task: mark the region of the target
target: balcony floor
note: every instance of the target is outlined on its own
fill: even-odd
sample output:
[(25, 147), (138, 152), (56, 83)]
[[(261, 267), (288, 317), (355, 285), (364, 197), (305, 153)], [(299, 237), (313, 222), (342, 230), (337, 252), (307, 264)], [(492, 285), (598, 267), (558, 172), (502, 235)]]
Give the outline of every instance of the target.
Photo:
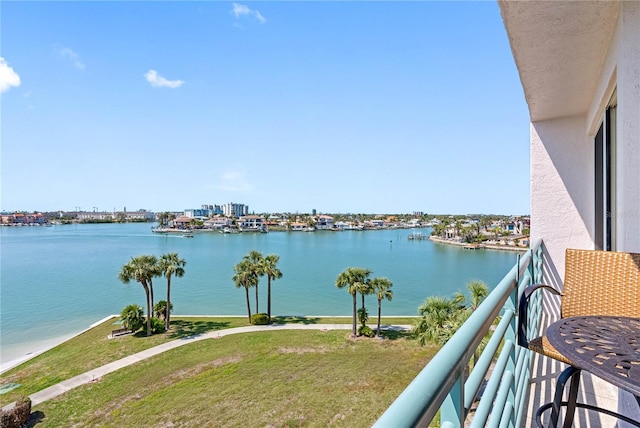
[[(633, 395), (614, 386), (584, 371), (581, 376), (580, 385), (578, 393), (578, 402), (584, 403), (596, 406), (622, 414), (634, 420), (640, 420), (640, 409)], [(525, 410), (523, 428), (535, 427), (535, 412), (541, 405), (553, 401), (553, 394), (555, 390), (557, 378), (567, 365), (556, 360), (533, 353), (533, 364), (528, 401), (528, 406)], [(594, 411), (588, 411), (584, 409), (576, 409), (573, 426), (577, 428), (626, 428), (634, 426), (611, 417)], [(543, 423), (548, 423), (551, 411), (550, 410), (544, 413)], [(565, 388), (565, 400), (567, 395), (568, 384)]]

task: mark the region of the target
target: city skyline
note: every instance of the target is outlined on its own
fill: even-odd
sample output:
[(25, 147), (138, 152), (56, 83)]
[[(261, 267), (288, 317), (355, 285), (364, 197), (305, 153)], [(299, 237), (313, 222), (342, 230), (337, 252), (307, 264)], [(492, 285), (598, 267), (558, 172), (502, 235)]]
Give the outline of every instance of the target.
[(3, 50), (0, 65), (0, 90), (2, 94), (2, 211), (71, 211), (76, 207), (105, 210), (126, 207), (156, 211), (177, 211), (200, 207), (200, 201), (244, 201), (256, 212), (397, 213), (403, 212), (529, 214), (529, 116), (497, 4), (486, 2), (123, 2), (9, 2), (2, 5)]

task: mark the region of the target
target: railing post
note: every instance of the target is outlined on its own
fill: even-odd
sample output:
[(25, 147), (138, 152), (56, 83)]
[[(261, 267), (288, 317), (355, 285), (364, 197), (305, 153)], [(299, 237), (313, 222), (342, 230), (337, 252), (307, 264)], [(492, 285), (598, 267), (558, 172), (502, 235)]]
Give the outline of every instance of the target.
[[(517, 316), (520, 282), (526, 283), (534, 281), (539, 277), (540, 260), (534, 260), (534, 254), (539, 256), (542, 251), (536, 250), (517, 258), (517, 263), (504, 277), (478, 308), (381, 416), (375, 424), (375, 428), (427, 426), (440, 408), (441, 414), (440, 421), (443, 428), (463, 428), (468, 415), (472, 427), (494, 426), (519, 428), (530, 378), (528, 350), (516, 346)], [(467, 378), (465, 370), (473, 354), (473, 350), (490, 331), (494, 333), (479, 361)], [(497, 361), (489, 377), (486, 388), (480, 397), (476, 397), (480, 382), (486, 376), (489, 365), (486, 361), (497, 357)], [(473, 401), (479, 398), (477, 410), (467, 415), (466, 411), (473, 403), (465, 405), (465, 401)], [(497, 327), (493, 327), (496, 317), (503, 317)], [(532, 246), (535, 250), (543, 242), (539, 240)], [(503, 345), (501, 351), (495, 355), (501, 341)], [(533, 264), (534, 279), (529, 272)]]
[[(513, 313), (517, 313), (518, 292), (520, 281), (520, 267), (521, 255), (518, 253), (516, 261), (516, 275), (515, 282), (509, 295), (509, 297), (504, 306), (505, 311), (508, 310), (513, 311)], [(505, 341), (512, 341), (513, 343), (517, 343), (517, 316), (512, 317), (505, 335)], [(512, 380), (510, 386), (507, 400), (514, 408), (516, 407), (515, 398), (518, 373)], [(505, 371), (508, 372), (515, 373), (516, 369), (516, 347), (514, 346), (509, 353), (509, 359)], [(515, 426), (515, 415), (512, 413), (509, 423), (510, 428)]]
[(440, 419), (442, 427), (459, 428), (463, 428), (464, 424), (464, 393), (463, 374), (459, 374), (453, 386), (441, 406), (441, 415)]

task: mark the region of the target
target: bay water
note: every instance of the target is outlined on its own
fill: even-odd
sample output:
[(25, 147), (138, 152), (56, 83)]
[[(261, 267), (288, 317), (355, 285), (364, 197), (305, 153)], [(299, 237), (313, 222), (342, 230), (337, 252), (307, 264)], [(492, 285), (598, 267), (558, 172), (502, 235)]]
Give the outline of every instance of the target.
[[(139, 283), (124, 284), (118, 280), (119, 270), (133, 257), (144, 254), (160, 255), (174, 251), (187, 262), (184, 277), (172, 279), (171, 296), (175, 315), (246, 315), (245, 290), (236, 288), (232, 280), (235, 265), (251, 250), (280, 255), (278, 266), (284, 277), (272, 282), (272, 315), (312, 316), (351, 315), (352, 298), (346, 291), (335, 287), (335, 278), (348, 267), (364, 267), (372, 270), (371, 277), (388, 277), (393, 283), (394, 299), (382, 303), (383, 315), (416, 315), (418, 306), (430, 295), (450, 296), (457, 291), (466, 291), (466, 284), (473, 279), (483, 280), (492, 289), (516, 262), (516, 253), (487, 250), (472, 251), (427, 240), (409, 240), (408, 236), (417, 230), (401, 229), (396, 230), (288, 232), (225, 234), (214, 232), (196, 232), (192, 239), (178, 234), (153, 234), (150, 223), (127, 224), (81, 224), (46, 227), (0, 227), (0, 250), (0, 360), (2, 364), (18, 360), (71, 336), (110, 314), (118, 314), (124, 306), (133, 303), (145, 307), (145, 292)], [(154, 282), (155, 301), (166, 299), (166, 279), (157, 277)], [(260, 312), (266, 312), (266, 277), (260, 280)], [(373, 296), (367, 296), (367, 306), (373, 319), (377, 313), (377, 302)], [(250, 290), (252, 310), (255, 313), (255, 292)], [(427, 235), (430, 229), (421, 229)]]

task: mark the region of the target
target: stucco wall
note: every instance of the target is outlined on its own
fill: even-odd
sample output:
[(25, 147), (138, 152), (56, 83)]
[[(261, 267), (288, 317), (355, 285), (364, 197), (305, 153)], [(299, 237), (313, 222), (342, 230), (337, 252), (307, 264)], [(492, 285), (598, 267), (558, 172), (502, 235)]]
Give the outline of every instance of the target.
[(640, 2), (635, 1), (622, 2), (618, 24), (617, 33), (614, 39), (618, 44), (615, 48), (617, 61), (618, 109), (617, 126), (618, 130), (616, 179), (617, 183), (616, 238), (616, 251), (640, 252)]
[(616, 28), (597, 85), (596, 94), (585, 116), (563, 118), (534, 122), (531, 126), (531, 228), (532, 240), (543, 237), (552, 268), (561, 279), (564, 275), (564, 249), (568, 247), (591, 249), (594, 245), (594, 136), (612, 92), (617, 87), (618, 107), (617, 111), (616, 182), (616, 250), (640, 252), (640, 42), (640, 2), (622, 2)]
[(531, 126), (531, 228), (532, 242), (541, 237), (544, 241), (548, 258), (552, 261), (560, 278), (564, 278), (564, 252), (567, 247), (593, 249), (593, 240), (591, 236), (594, 220), (593, 142), (587, 138), (585, 130), (586, 125), (583, 116), (535, 122)]

